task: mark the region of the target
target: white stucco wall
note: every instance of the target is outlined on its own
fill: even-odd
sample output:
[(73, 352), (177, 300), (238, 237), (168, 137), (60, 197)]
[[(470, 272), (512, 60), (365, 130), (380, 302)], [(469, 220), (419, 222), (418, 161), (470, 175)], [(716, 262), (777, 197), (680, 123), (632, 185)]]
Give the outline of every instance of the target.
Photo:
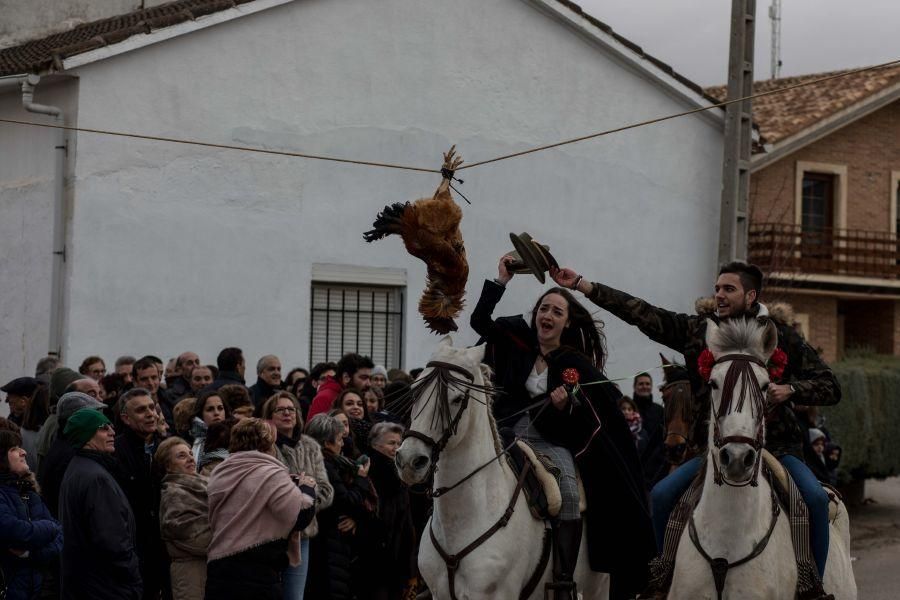
[[(595, 46), (521, 0), (439, 2), (431, 0), (342, 1), (303, 0), (76, 69), (80, 78), (79, 121), (84, 126), (438, 167), (441, 153), (454, 143), (469, 162), (684, 109), (685, 105), (609, 58)], [(310, 280), (312, 262), (407, 268), (406, 367), (421, 365), (435, 344), (415, 310), (425, 274), (424, 265), (406, 254), (398, 237), (367, 246), (361, 236), (383, 205), (432, 194), (439, 176), (80, 134), (70, 254), (72, 269), (66, 362), (76, 365), (84, 356), (155, 353), (166, 358), (190, 347), (210, 362), (224, 345), (242, 345), (251, 366), (262, 353), (278, 353), (286, 367), (307, 363)], [(694, 299), (709, 289), (714, 269), (721, 173), (721, 129), (702, 117), (691, 117), (466, 171), (463, 231), (470, 261), (469, 304), (474, 306), (484, 278), (495, 276), (497, 259), (509, 249), (508, 232), (528, 231), (550, 245), (560, 262), (673, 309), (690, 310)], [(626, 374), (659, 362), (654, 344), (602, 311), (607, 324), (610, 374)], [(515, 279), (497, 314), (527, 311), (542, 289), (532, 277)], [(474, 343), (466, 313), (461, 317), (458, 343)]]
[[(16, 376), (33, 375), (35, 363), (49, 351), (51, 293), (53, 212), (55, 172), (55, 147), (59, 140), (57, 130), (0, 124), (0, 381), (0, 386)], [(75, 118), (78, 82), (72, 80), (64, 83), (45, 83), (38, 86), (34, 101), (61, 107), (71, 120)], [(22, 106), (19, 88), (9, 82), (0, 89), (0, 117), (44, 123), (53, 123), (53, 118), (26, 112)], [(5, 403), (0, 408), (0, 414), (5, 414), (7, 407)]]

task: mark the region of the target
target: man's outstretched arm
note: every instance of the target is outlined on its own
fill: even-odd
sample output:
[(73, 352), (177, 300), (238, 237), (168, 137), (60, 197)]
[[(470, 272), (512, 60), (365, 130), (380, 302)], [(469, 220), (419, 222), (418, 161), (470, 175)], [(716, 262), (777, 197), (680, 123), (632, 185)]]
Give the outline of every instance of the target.
[(652, 340), (683, 354), (687, 342), (691, 339), (700, 317), (677, 313), (656, 307), (643, 300), (600, 283), (588, 281), (569, 268), (551, 269), (550, 273), (556, 283), (562, 287), (578, 290), (595, 304), (629, 324), (635, 326)]

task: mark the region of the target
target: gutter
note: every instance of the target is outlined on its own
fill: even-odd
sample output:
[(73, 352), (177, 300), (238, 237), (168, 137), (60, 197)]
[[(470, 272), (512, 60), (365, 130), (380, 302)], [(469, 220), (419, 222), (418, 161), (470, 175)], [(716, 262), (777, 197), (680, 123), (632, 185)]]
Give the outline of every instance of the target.
[[(53, 218), (51, 297), (50, 324), (48, 354), (62, 359), (63, 319), (64, 312), (63, 279), (66, 259), (65, 182), (65, 169), (68, 152), (69, 134), (67, 130), (57, 129), (57, 141), (54, 145), (55, 155)], [(31, 73), (21, 82), (22, 106), (27, 112), (54, 117), (55, 123), (59, 125), (65, 125), (65, 115), (60, 107), (40, 104), (34, 102), (35, 89), (40, 80), (40, 76)]]

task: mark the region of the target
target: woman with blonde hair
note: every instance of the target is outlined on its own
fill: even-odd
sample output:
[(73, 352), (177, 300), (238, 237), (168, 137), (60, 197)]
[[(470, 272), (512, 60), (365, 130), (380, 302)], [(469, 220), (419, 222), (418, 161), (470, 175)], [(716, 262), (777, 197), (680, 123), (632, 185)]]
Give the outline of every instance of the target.
[[(262, 418), (274, 423), (277, 432), (276, 443), (276, 457), (284, 463), (292, 476), (310, 475), (316, 482), (315, 512), (328, 508), (332, 503), (334, 491), (328, 479), (320, 446), (314, 439), (301, 433), (304, 426), (299, 402), (293, 394), (282, 390), (270, 397), (261, 407)], [(285, 600), (302, 600), (309, 567), (309, 540), (318, 534), (318, 521), (314, 517), (310, 524), (301, 532), (291, 533), (290, 544), (300, 544), (301, 564), (295, 567), (289, 566), (285, 571), (283, 576)]]
[(292, 479), (285, 465), (275, 457), (276, 430), (272, 424), (256, 418), (240, 420), (232, 429), (228, 456), (211, 474), (208, 487), (210, 527), (213, 533), (208, 553), (206, 600), (242, 600), (248, 598), (263, 600), (281, 600), (283, 596), (282, 574), (289, 565), (297, 566), (301, 558), (296, 547), (289, 548), (288, 539), (292, 532), (305, 529), (311, 522), (315, 514), (316, 481), (307, 475)]
[(208, 514), (207, 478), (197, 473), (196, 466), (190, 447), (186, 441), (178, 437), (171, 437), (161, 442), (153, 457), (153, 468), (161, 478), (160, 522), (161, 538), (165, 542), (168, 555), (171, 559), (170, 569), (173, 600), (203, 600), (207, 573), (207, 552), (211, 537)]

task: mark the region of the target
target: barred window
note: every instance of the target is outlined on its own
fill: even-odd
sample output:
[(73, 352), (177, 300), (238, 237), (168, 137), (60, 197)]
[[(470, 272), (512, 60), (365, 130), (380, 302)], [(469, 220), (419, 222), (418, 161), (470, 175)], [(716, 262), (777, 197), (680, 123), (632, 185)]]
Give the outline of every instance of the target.
[(354, 352), (371, 357), (374, 363), (383, 365), (387, 368), (401, 368), (402, 362), (404, 287), (384, 286), (358, 286), (330, 283), (312, 282), (310, 353), (310, 365), (326, 361), (336, 361), (347, 352)]

